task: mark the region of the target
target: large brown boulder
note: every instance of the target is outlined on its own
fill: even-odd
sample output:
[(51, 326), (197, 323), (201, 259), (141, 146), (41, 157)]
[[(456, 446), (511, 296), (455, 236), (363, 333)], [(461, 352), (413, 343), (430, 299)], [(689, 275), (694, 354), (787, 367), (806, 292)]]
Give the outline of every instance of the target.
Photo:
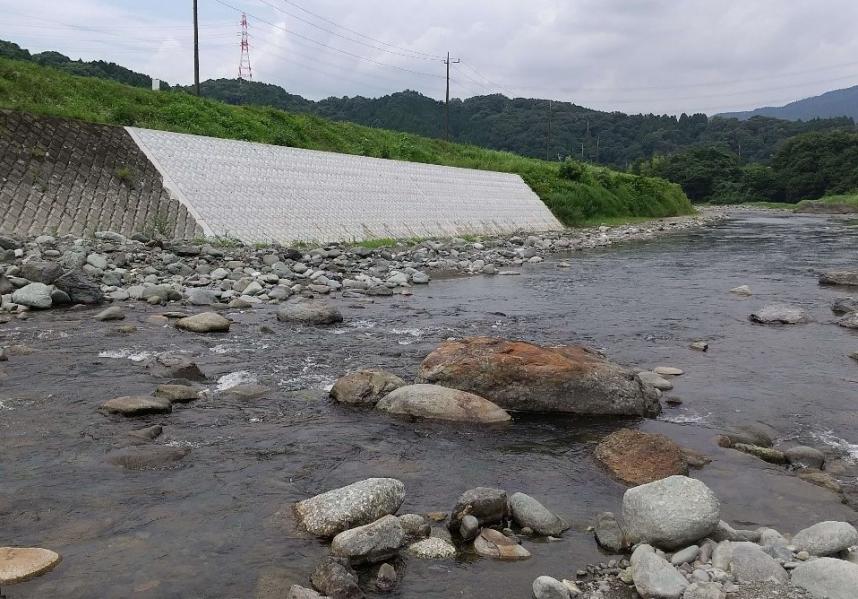
[(443, 343), (422, 362), (417, 378), (417, 383), (430, 383), (467, 391), (483, 397), (508, 410), (535, 412), (559, 412), (593, 415), (653, 416), (660, 412), (657, 390), (636, 378), (634, 372), (611, 362), (589, 349), (578, 346), (543, 347), (526, 342), (484, 337), (472, 337)]
[(627, 429), (622, 429), (605, 437), (596, 447), (595, 457), (619, 479), (628, 485), (639, 485), (648, 483), (674, 475), (688, 475), (688, 463), (682, 448), (666, 436)]

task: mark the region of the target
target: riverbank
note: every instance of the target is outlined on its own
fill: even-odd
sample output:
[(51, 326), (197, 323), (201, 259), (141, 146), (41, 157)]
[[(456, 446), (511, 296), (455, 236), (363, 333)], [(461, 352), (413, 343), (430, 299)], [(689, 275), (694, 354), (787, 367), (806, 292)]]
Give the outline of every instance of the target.
[(229, 303), (234, 309), (264, 303), (278, 303), (296, 295), (341, 295), (348, 298), (412, 293), (414, 287), (428, 284), (432, 277), (513, 274), (522, 266), (541, 263), (548, 256), (655, 238), (717, 223), (727, 216), (725, 210), (709, 209), (693, 215), (611, 226), (602, 226), (536, 235), (478, 238), (434, 239), (359, 245), (329, 244), (318, 247), (248, 246), (228, 240), (201, 240), (197, 242), (175, 242), (136, 234), (131, 238), (112, 232), (97, 232), (92, 238), (40, 236), (24, 240), (0, 236), (0, 261), (6, 274), (0, 273), (0, 311), (17, 313), (78, 303), (91, 304), (114, 301), (141, 300), (156, 304), (177, 301), (199, 306)]

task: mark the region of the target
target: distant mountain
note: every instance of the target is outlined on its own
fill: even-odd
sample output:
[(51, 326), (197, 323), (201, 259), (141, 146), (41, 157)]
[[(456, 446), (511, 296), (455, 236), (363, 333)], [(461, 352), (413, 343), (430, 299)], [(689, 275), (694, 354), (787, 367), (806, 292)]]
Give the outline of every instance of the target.
[(756, 116), (770, 117), (793, 121), (826, 118), (848, 117), (854, 119), (858, 119), (858, 85), (853, 87), (827, 92), (821, 95), (796, 101), (781, 107), (764, 107), (750, 111), (725, 113), (716, 115), (723, 118), (735, 118), (743, 120)]

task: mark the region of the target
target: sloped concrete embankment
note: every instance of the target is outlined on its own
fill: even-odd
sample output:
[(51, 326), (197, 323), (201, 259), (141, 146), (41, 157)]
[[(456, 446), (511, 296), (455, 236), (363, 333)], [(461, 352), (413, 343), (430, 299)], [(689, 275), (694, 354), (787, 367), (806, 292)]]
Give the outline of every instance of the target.
[(171, 197), (163, 185), (162, 176), (123, 128), (65, 119), (42, 117), (11, 111), (0, 111), (0, 233), (18, 235), (59, 234), (90, 235), (96, 231), (109, 230), (128, 235), (140, 232), (157, 232), (170, 238), (191, 238), (201, 233), (199, 226), (183, 205)]

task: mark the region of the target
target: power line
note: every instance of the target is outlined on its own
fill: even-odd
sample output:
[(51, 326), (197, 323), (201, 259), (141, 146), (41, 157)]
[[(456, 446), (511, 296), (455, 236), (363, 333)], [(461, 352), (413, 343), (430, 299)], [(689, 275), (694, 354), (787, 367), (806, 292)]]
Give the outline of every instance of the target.
[(434, 55), (411, 49), (400, 47), (366, 35), (355, 30), (338, 24), (337, 23), (307, 9), (297, 3), (290, 0), (282, 0), (285, 4), (289, 4), (310, 15), (322, 21), (349, 32), (374, 42), (396, 49), (419, 55), (432, 59), (439, 60), (443, 60), (444, 56)]
[[(322, 31), (351, 42), (394, 55), (412, 59), (440, 62), (444, 57), (436, 57), (427, 55), (423, 56), (411, 53), (411, 51), (401, 52), (384, 48), (359, 40), (354, 39), (327, 28), (318, 25), (293, 13), (284, 10), (275, 5), (270, 3), (265, 0), (256, 0), (275, 10)], [(391, 46), (383, 42), (376, 42), (385, 45)], [(286, 0), (281, 0), (287, 4)]]
[(271, 22), (249, 12), (245, 11), (222, 0), (213, 0), (216, 2), (239, 13), (243, 12), (256, 20), (276, 29), (289, 33), (293, 37), (298, 38), (335, 52), (369, 63), (410, 73), (415, 75), (434, 78), (443, 78), (443, 75), (418, 71), (395, 65), (378, 61), (374, 59), (356, 54), (327, 44), (303, 35)]

